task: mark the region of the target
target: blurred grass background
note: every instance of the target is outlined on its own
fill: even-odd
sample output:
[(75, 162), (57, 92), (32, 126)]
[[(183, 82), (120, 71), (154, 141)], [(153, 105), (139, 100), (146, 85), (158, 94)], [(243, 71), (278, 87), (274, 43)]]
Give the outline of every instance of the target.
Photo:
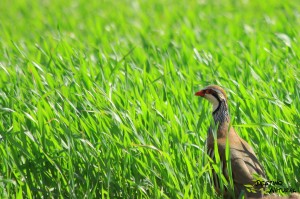
[(299, 144), (300, 111), (299, 57), (300, 3), (296, 1), (219, 1), (161, 1), (153, 0), (95, 1), (72, 0), (57, 1), (1, 0), (0, 12), (0, 147), (1, 153), (0, 176), (0, 198), (205, 198), (211, 198), (215, 193), (210, 183), (208, 162), (205, 156), (205, 140), (208, 127), (212, 119), (211, 108), (208, 103), (195, 97), (194, 93), (208, 84), (222, 85), (228, 93), (232, 123), (240, 135), (252, 145), (266, 171), (269, 180), (283, 181), (284, 186), (295, 188), (299, 193), (300, 167), (300, 151)]

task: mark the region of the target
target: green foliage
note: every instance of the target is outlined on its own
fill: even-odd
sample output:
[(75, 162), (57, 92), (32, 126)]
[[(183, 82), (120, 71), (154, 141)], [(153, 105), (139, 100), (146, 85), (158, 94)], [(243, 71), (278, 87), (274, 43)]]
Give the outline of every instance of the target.
[(208, 127), (212, 119), (208, 103), (194, 96), (195, 92), (209, 84), (218, 84), (227, 89), (232, 122), (238, 133), (252, 145), (262, 163), (270, 180), (280, 180), (288, 187), (297, 187), (300, 180), (300, 143), (299, 138), (300, 118), (299, 21), (300, 2), (294, 1), (281, 2), (276, 0), (265, 1), (144, 1), (140, 0), (108, 1), (59, 0), (43, 1), (15, 0), (13, 4), (7, 0), (1, 0), (0, 12), (0, 149), (1, 153), (0, 176), (0, 198), (52, 198), (210, 198), (214, 193), (209, 176), (210, 167), (205, 152), (205, 140)]

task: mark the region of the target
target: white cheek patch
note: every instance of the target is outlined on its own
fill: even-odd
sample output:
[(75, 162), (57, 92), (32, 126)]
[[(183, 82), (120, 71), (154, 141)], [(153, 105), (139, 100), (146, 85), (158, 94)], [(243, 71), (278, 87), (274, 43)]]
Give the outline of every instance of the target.
[(219, 102), (213, 95), (209, 94), (205, 94), (204, 98), (205, 98), (210, 102), (212, 103), (213, 107), (213, 112), (218, 108), (219, 104)]

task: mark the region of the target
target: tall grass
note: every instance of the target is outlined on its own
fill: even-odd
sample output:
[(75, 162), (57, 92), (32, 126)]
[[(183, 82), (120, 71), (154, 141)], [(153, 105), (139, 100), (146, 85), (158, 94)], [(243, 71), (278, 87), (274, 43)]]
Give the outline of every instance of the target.
[(194, 92), (209, 84), (223, 85), (228, 94), (232, 122), (239, 134), (252, 145), (263, 165), (270, 180), (282, 180), (285, 186), (298, 189), (300, 177), (300, 141), (299, 137), (300, 117), (299, 55), (300, 5), (297, 1), (282, 2), (273, 0), (268, 2), (254, 1), (191, 1), (187, 2), (161, 1), (88, 1), (27, 1), (17, 0), (13, 2), (5, 0), (0, 5), (0, 147), (1, 153), (0, 176), (0, 194), (1, 198), (162, 198), (210, 198), (215, 194), (210, 182), (210, 167), (205, 152), (206, 133), (211, 120), (211, 108), (207, 102), (194, 97)]

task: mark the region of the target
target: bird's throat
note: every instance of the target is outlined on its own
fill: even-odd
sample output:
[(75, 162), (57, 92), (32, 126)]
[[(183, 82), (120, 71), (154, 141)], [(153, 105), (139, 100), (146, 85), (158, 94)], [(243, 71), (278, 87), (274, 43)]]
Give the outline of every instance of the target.
[(211, 95), (209, 94), (210, 95), (205, 95), (205, 97), (213, 106), (213, 113), (217, 111), (217, 108), (218, 110), (221, 103), (216, 96)]
[(220, 107), (220, 103), (219, 102), (215, 102), (213, 105), (213, 114), (218, 111), (218, 110)]

